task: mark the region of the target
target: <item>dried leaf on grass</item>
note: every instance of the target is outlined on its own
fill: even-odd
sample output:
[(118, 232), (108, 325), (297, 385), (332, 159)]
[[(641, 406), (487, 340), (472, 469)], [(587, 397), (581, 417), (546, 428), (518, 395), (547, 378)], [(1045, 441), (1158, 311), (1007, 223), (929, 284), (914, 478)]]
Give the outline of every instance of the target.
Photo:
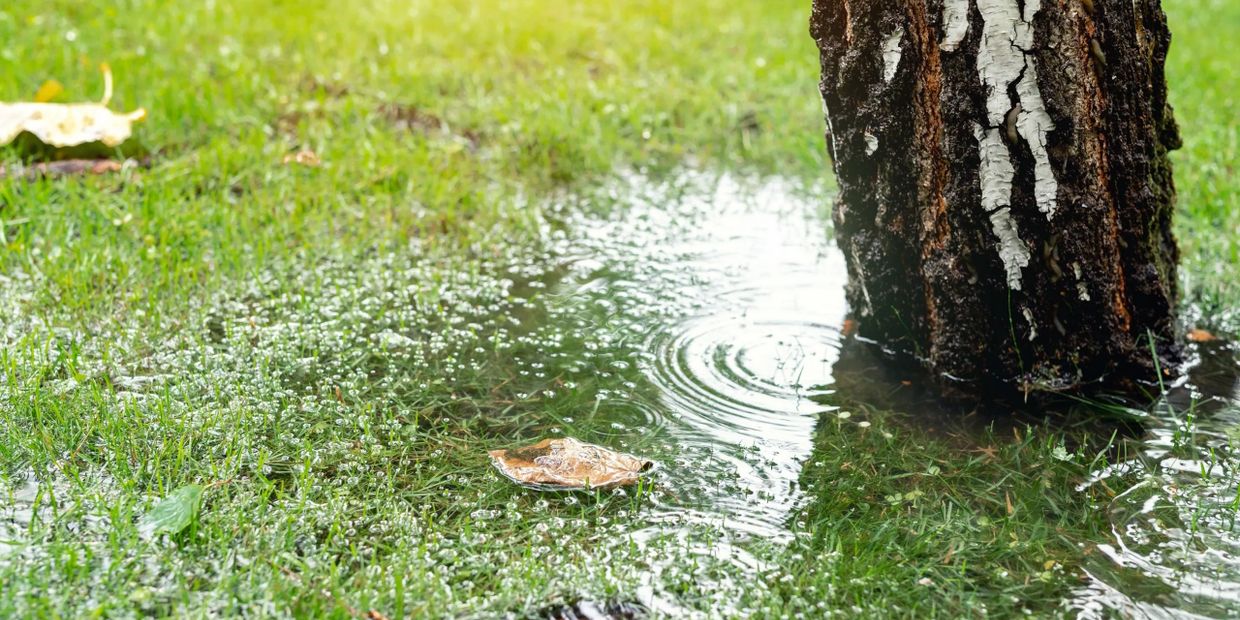
[[(29, 133), (45, 145), (58, 148), (74, 147), (85, 144), (100, 143), (108, 147), (118, 146), (132, 135), (132, 124), (145, 119), (146, 111), (140, 108), (130, 113), (118, 113), (106, 108), (112, 94), (112, 82), (110, 69), (104, 64), (103, 69), (105, 85), (104, 95), (100, 103), (82, 103), (68, 104), (37, 102), (0, 103), (0, 146), (12, 143), (20, 134)], [(44, 86), (38, 98), (50, 98), (59, 93), (51, 94), (56, 88)]]
[(292, 154), (285, 155), (282, 160), (283, 165), (295, 164), (307, 167), (317, 167), (321, 165), (321, 160), (314, 151), (306, 149)]
[(0, 180), (10, 178), (25, 180), (35, 180), (41, 178), (58, 178), (68, 176), (91, 175), (98, 175), (122, 171), (132, 160), (124, 162), (101, 159), (71, 159), (51, 162), (44, 162), (27, 166), (15, 166), (11, 169), (0, 165)]
[(507, 450), (494, 450), (489, 453), (496, 468), (505, 476), (520, 484), (543, 488), (568, 489), (603, 488), (633, 484), (654, 465), (650, 461), (570, 438), (544, 440), (529, 446)]

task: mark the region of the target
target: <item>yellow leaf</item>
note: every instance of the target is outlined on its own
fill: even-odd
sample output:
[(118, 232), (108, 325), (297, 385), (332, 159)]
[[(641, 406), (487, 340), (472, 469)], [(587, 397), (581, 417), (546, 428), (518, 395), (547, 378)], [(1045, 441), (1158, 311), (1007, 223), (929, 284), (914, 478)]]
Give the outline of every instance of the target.
[(54, 79), (49, 79), (40, 86), (33, 100), (38, 103), (45, 103), (51, 101), (64, 92), (64, 87), (60, 82)]
[(41, 102), (0, 103), (0, 146), (10, 143), (24, 132), (31, 134), (46, 145), (59, 148), (95, 143), (101, 143), (108, 147), (118, 146), (132, 135), (132, 123), (143, 120), (147, 113), (141, 108), (129, 113), (116, 113), (106, 107), (111, 96), (112, 86), (110, 69), (103, 65), (105, 92), (101, 103), (86, 103), (60, 104)]

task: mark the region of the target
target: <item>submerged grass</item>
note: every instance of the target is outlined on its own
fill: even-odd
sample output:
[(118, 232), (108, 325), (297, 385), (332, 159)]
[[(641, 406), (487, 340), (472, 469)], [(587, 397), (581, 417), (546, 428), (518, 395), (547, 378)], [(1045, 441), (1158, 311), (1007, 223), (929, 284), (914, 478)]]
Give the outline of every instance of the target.
[[(570, 193), (602, 212), (619, 201), (592, 193), (619, 168), (638, 168), (655, 177), (687, 163), (815, 181), (826, 175), (807, 2), (469, 2), (310, 2), (96, 3), (16, 1), (0, 9), (0, 100), (28, 99), (47, 78), (61, 80), (74, 100), (96, 98), (98, 62), (109, 62), (118, 80), (114, 106), (152, 110), (139, 138), (152, 152), (150, 167), (99, 178), (0, 184), (0, 584), (0, 617), (160, 616), (354, 617), (374, 608), (391, 617), (524, 615), (581, 597), (631, 600), (650, 587), (680, 605), (666, 613), (774, 617), (1066, 614), (1111, 526), (1105, 509), (1115, 493), (1146, 478), (1139, 469), (1093, 479), (1141, 450), (1112, 436), (1041, 425), (959, 439), (924, 431), (917, 416), (861, 409), (844, 399), (821, 422), (802, 479), (808, 502), (789, 518), (792, 542), (740, 541), (701, 525), (661, 531), (643, 508), (674, 489), (637, 489), (613, 493), (540, 495), (512, 487), (488, 470), (485, 449), (554, 433), (572, 434), (670, 462), (678, 457), (655, 430), (616, 424), (615, 403), (645, 397), (621, 309), (555, 292), (565, 261), (551, 247), (569, 231), (545, 206)], [(1235, 333), (1240, 217), (1237, 128), (1240, 70), (1215, 42), (1240, 37), (1240, 9), (1225, 0), (1166, 2), (1176, 40), (1168, 71), (1186, 148), (1176, 155), (1187, 292), (1202, 325)], [(160, 498), (188, 482), (208, 485), (200, 518), (177, 536), (142, 537), (137, 520)], [(312, 148), (325, 163), (317, 168), (280, 165), (285, 154)], [(1187, 445), (1195, 441), (1182, 416), (1162, 426)], [(1200, 522), (1228, 513), (1224, 496)]]

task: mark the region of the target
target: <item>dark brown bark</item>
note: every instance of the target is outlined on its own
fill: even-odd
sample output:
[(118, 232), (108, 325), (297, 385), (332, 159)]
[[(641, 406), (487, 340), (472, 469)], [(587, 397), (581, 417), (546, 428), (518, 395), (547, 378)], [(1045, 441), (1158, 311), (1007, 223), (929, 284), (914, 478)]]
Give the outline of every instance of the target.
[(815, 0), (810, 29), (820, 51), (827, 140), (840, 188), (834, 214), (838, 241), (850, 264), (849, 300), (862, 335), (920, 359), (948, 388), (974, 394), (1056, 391), (1132, 390), (1141, 382), (1154, 382), (1156, 362), (1169, 369), (1179, 360), (1175, 323), (1177, 247), (1170, 228), (1175, 196), (1167, 152), (1179, 146), (1178, 132), (1167, 101), (1163, 68), (1170, 37), (1158, 0), (965, 0)]

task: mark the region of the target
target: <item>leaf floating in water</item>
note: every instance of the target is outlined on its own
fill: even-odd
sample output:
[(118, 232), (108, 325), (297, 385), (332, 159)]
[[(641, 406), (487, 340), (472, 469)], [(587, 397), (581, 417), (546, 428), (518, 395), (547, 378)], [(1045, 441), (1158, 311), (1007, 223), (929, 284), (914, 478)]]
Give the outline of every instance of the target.
[(546, 439), (530, 446), (507, 450), (494, 450), (489, 453), (496, 468), (507, 477), (520, 484), (552, 489), (572, 489), (603, 488), (633, 484), (652, 467), (653, 462), (569, 438)]
[(141, 520), (139, 531), (143, 536), (148, 537), (163, 533), (174, 535), (185, 529), (198, 514), (204, 489), (201, 485), (191, 484), (177, 488), (150, 510)]
[(1219, 339), (1214, 334), (1206, 330), (1197, 328), (1189, 330), (1187, 334), (1187, 339), (1192, 342), (1198, 343), (1211, 342)]
[[(106, 108), (112, 93), (111, 70), (104, 64), (105, 93), (100, 103), (86, 103), (66, 104), (39, 102), (0, 103), (0, 147), (10, 143), (23, 133), (29, 133), (45, 145), (58, 148), (64, 148), (96, 143), (109, 147), (117, 147), (131, 136), (133, 123), (145, 119), (146, 111), (141, 109), (128, 113), (118, 113)], [(40, 89), (39, 97), (44, 98), (54, 97), (46, 86)]]

